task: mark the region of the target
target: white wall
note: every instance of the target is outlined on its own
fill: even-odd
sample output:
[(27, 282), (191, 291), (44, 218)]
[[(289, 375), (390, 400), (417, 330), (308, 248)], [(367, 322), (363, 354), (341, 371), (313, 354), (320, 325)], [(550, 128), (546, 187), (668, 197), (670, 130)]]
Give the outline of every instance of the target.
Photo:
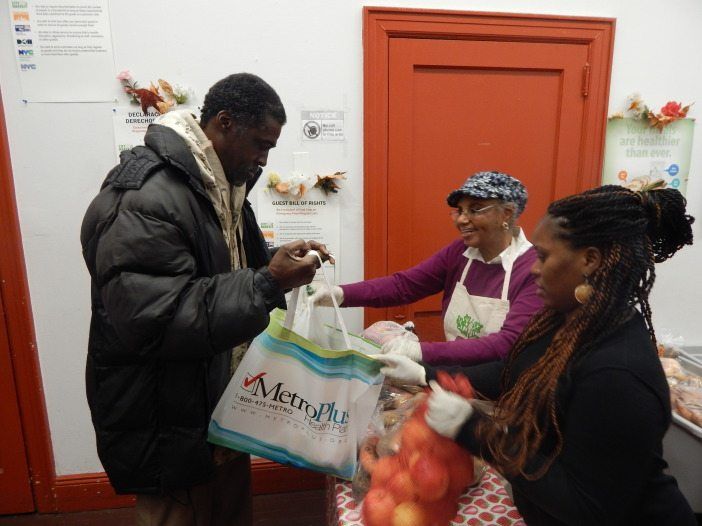
[[(247, 70), (263, 77), (281, 94), (290, 120), (269, 160), (269, 168), (287, 174), (292, 168), (292, 151), (310, 150), (313, 171), (348, 170), (349, 180), (344, 183), (342, 212), (344, 216), (341, 283), (363, 278), (362, 2), (357, 0), (254, 0), (231, 2), (216, 0), (207, 2), (119, 0), (110, 4), (116, 72), (128, 68), (142, 83), (159, 78), (192, 86), (201, 100), (210, 84), (230, 73)], [(83, 374), (89, 319), (89, 280), (80, 254), (79, 227), (84, 212), (108, 169), (115, 163), (110, 104), (22, 104), (8, 20), (8, 2), (0, 2), (0, 83), (9, 134), (15, 184), (44, 385), (58, 475), (101, 471), (85, 400)], [(702, 3), (698, 0), (569, 0), (377, 1), (372, 5), (612, 17), (617, 20), (609, 112), (619, 111), (627, 94), (637, 90), (656, 108), (673, 99), (685, 102), (698, 101), (690, 116), (702, 112), (702, 72), (698, 66), (702, 50)], [(702, 285), (696, 274), (702, 266), (702, 244), (684, 250), (670, 262), (661, 265), (654, 297), (655, 324), (683, 335), (690, 344), (702, 345)], [(342, 144), (303, 144), (299, 131), (300, 110), (346, 110), (346, 141)], [(697, 173), (702, 165), (702, 131), (697, 129), (688, 193), (690, 213), (702, 217), (702, 177)], [(351, 315), (351, 326), (359, 328), (362, 318), (358, 312)], [(116, 80), (115, 97), (122, 97)], [(702, 220), (694, 229), (699, 237)]]

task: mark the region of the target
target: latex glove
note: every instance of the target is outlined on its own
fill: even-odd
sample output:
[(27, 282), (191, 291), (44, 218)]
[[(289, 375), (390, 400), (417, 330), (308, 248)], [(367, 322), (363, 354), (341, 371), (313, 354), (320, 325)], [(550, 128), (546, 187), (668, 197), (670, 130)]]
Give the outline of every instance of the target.
[(433, 392), (429, 397), (427, 403), (428, 407), (425, 417), (427, 425), (443, 436), (454, 440), (461, 428), (471, 417), (474, 411), (473, 407), (468, 400), (455, 393), (443, 389), (435, 380), (431, 380), (429, 384)]
[(339, 306), (341, 306), (344, 298), (343, 289), (338, 286), (334, 286), (330, 289), (325, 285), (320, 285), (309, 298), (309, 302), (315, 305), (330, 307), (333, 307), (332, 294), (333, 294)]
[(398, 336), (382, 345), (381, 350), (381, 354), (394, 354), (409, 357), (411, 360), (418, 361), (422, 359), (422, 355), (420, 343), (408, 338)]
[(386, 365), (380, 369), (380, 372), (389, 378), (396, 381), (412, 385), (419, 385), (423, 386), (427, 385), (426, 380), (426, 373), (424, 367), (405, 356), (397, 354), (377, 354), (369, 356), (381, 362)]

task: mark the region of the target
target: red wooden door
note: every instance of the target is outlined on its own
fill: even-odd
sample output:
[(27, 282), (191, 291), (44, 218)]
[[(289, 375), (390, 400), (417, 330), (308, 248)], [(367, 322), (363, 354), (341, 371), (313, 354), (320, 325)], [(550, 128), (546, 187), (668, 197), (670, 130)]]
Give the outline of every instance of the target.
[(33, 511), (34, 507), (28, 471), (27, 459), (21, 425), (8, 339), (2, 297), (0, 293), (0, 472), (0, 514), (20, 513)]
[[(584, 173), (592, 155), (598, 155), (606, 104), (601, 104), (601, 119), (591, 119), (590, 90), (593, 51), (587, 39), (535, 38), (534, 34), (516, 37), (514, 24), (506, 24), (502, 29), (492, 20), (488, 30), (466, 29), (472, 38), (441, 35), (441, 26), (460, 22), (461, 14), (441, 12), (435, 17), (420, 12), (402, 29), (385, 20), (387, 69), (387, 124), (378, 121), (376, 128), (385, 127), (387, 152), (381, 162), (386, 162), (384, 188), (377, 182), (378, 172), (370, 174), (366, 163), (366, 200), (381, 187), (386, 202), (366, 204), (366, 251), (369, 239), (384, 231), (386, 243), (384, 262), (370, 261), (372, 255), (366, 254), (366, 277), (389, 274), (417, 264), (457, 237), (444, 198), (475, 171), (497, 169), (514, 175), (526, 185), (530, 200), (520, 222), (528, 236), (550, 201), (593, 185), (598, 179), (598, 170), (590, 170), (589, 178)], [(413, 320), (422, 341), (444, 340), (439, 294), (407, 306), (367, 311), (366, 323), (380, 319)], [(428, 23), (427, 34), (422, 35), (416, 19)], [(375, 133), (372, 121), (366, 128), (368, 147), (368, 132)], [(386, 207), (384, 217), (374, 211), (380, 206)], [(366, 118), (375, 119), (366, 106)], [(599, 143), (590, 139), (600, 133)], [(607, 103), (605, 93), (599, 102)]]

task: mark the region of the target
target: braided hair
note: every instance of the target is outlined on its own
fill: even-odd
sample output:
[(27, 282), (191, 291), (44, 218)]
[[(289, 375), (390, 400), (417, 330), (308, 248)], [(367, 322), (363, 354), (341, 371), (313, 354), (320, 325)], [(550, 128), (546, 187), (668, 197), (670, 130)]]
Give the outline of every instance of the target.
[[(556, 226), (556, 235), (572, 248), (597, 247), (602, 255), (601, 265), (590, 277), (593, 293), (588, 302), (567, 318), (553, 309), (545, 308), (534, 316), (515, 343), (507, 359), (502, 378), (504, 391), (497, 403), (494, 419), (480, 421), (477, 434), (487, 446), (496, 466), (509, 476), (521, 475), (530, 480), (542, 477), (562, 449), (563, 441), (558, 419), (556, 399), (558, 385), (567, 374), (569, 367), (588, 352), (599, 341), (612, 333), (631, 316), (635, 307), (640, 309), (654, 345), (655, 335), (651, 320), (649, 294), (655, 279), (654, 263), (663, 262), (685, 245), (691, 244), (693, 218), (685, 213), (686, 200), (677, 190), (668, 189), (634, 192), (619, 186), (607, 185), (559, 200), (549, 205), (548, 214)], [(506, 388), (515, 360), (526, 347), (550, 333), (554, 334), (543, 356), (519, 376), (511, 388)], [(538, 466), (529, 466), (529, 461), (543, 446), (548, 449), (545, 461)], [(554, 441), (543, 442), (549, 433), (553, 433)]]

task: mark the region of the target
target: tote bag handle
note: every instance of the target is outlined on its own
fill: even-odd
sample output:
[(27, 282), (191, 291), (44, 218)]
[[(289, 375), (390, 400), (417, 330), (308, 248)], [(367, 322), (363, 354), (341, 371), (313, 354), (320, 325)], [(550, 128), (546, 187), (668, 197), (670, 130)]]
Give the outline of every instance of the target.
[[(287, 330), (292, 330), (300, 291), (302, 287), (298, 287), (292, 291), (290, 300), (283, 325)], [(334, 295), (330, 293), (337, 320), (341, 329), (345, 344), (347, 349), (352, 349), (347, 329), (342, 316), (340, 308)], [(332, 287), (324, 267), (323, 262), (318, 252), (314, 250), (309, 250), (308, 255), (315, 255), (319, 261), (324, 280), (330, 292)]]

